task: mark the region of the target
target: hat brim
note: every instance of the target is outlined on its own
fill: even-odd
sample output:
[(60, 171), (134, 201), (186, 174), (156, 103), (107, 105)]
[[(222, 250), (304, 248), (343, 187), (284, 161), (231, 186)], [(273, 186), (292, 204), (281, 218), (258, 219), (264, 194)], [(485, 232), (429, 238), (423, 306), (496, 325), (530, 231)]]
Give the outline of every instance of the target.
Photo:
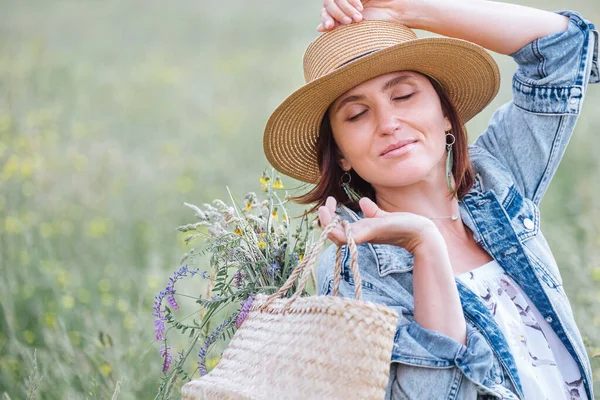
[(317, 183), (320, 174), (317, 162), (316, 144), (322, 119), (331, 103), (348, 90), (368, 80), (380, 75), (396, 71), (415, 71), (430, 76), (440, 83), (454, 104), (464, 123), (471, 119), (489, 104), (498, 92), (500, 81), (500, 74), (498, 66), (490, 54), (483, 48), (470, 42), (458, 39), (437, 37), (410, 40), (367, 55), (303, 86), (287, 97), (272, 114), (267, 122), (263, 139), (263, 148), (268, 161), (281, 173), (308, 183)]

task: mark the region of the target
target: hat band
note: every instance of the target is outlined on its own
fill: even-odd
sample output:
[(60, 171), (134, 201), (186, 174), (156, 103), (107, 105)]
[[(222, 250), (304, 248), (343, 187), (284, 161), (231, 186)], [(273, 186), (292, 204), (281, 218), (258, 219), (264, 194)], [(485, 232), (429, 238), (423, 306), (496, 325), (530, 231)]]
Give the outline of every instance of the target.
[(338, 69), (351, 62), (366, 56), (379, 50), (380, 49), (376, 49), (355, 57), (347, 61), (346, 61), (334, 69)]

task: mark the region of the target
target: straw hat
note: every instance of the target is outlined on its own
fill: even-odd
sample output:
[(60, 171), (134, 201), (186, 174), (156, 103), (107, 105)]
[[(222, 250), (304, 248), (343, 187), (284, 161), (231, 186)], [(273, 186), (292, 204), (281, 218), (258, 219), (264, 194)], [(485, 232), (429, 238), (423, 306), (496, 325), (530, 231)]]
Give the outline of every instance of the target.
[(341, 95), (357, 85), (377, 76), (395, 71), (408, 70), (422, 73), (435, 79), (445, 89), (465, 123), (482, 110), (495, 96), (499, 88), (500, 76), (497, 64), (488, 52), (482, 47), (467, 41), (451, 38), (418, 38), (410, 28), (394, 22), (373, 20), (341, 26), (321, 35), (309, 45), (304, 55), (304, 72), (306, 84), (290, 95), (270, 116), (265, 129), (263, 141), (264, 152), (269, 162), (280, 172), (305, 182), (316, 183), (320, 174), (317, 162), (316, 143), (322, 119), (331, 103)]

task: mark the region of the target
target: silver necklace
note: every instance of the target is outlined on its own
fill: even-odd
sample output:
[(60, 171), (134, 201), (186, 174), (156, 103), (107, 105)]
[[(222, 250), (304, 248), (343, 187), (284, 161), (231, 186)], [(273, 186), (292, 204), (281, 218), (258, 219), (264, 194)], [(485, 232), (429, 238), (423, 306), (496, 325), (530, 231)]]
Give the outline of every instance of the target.
[(453, 214), (449, 216), (433, 217), (427, 217), (430, 219), (451, 219), (452, 221), (456, 221), (458, 219), (458, 215), (454, 213)]

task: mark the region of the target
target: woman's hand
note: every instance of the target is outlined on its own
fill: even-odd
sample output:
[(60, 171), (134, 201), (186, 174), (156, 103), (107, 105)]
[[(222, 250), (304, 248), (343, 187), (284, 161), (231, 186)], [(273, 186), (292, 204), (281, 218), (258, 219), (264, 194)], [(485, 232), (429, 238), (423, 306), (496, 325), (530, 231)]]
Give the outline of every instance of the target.
[[(390, 213), (382, 210), (368, 198), (362, 198), (359, 203), (365, 218), (351, 224), (352, 233), (357, 244), (365, 242), (397, 245), (402, 247), (414, 255), (413, 282), (414, 306), (414, 320), (426, 329), (434, 330), (450, 337), (461, 344), (466, 345), (466, 323), (445, 242), (440, 232), (432, 221), (425, 217), (413, 213), (397, 212)], [(326, 205), (319, 208), (319, 219), (323, 227), (335, 217), (336, 202), (333, 197), (328, 197)], [(343, 228), (339, 224), (328, 236), (338, 245), (347, 243)]]
[(321, 23), (317, 28), (318, 31), (323, 32), (330, 30), (336, 27), (354, 22), (359, 22), (363, 20), (385, 20), (399, 22), (404, 22), (402, 17), (406, 10), (409, 0), (365, 0), (361, 2), (360, 0), (324, 0), (321, 12)]
[[(417, 214), (402, 212), (396, 212), (390, 213), (382, 210), (368, 198), (362, 198), (359, 203), (364, 215), (363, 219), (351, 224), (352, 233), (356, 244), (367, 242), (375, 244), (390, 244), (402, 247), (413, 254), (423, 243), (431, 244), (432, 240), (443, 243), (443, 238), (432, 221)], [(322, 228), (330, 223), (335, 216), (336, 202), (332, 196), (326, 200), (326, 205), (319, 208), (318, 214)], [(342, 226), (338, 225), (329, 235), (329, 239), (338, 245), (346, 244), (347, 240)]]

